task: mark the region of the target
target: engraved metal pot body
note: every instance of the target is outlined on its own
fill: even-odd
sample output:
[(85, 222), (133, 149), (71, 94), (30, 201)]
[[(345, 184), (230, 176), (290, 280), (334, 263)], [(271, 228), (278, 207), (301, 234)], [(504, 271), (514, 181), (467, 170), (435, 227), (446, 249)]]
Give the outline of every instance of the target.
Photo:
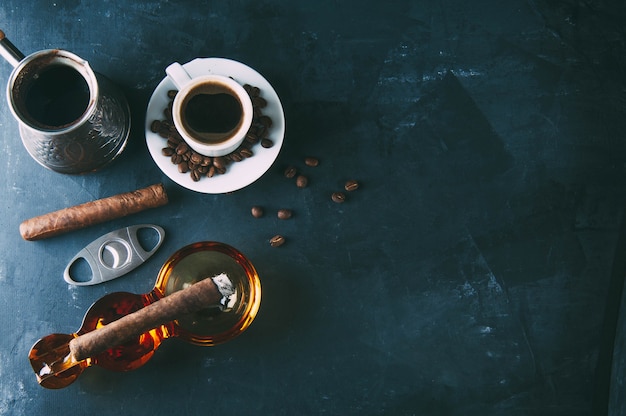
[[(125, 148), (130, 131), (130, 113), (128, 104), (122, 92), (107, 78), (93, 71), (87, 62), (76, 55), (67, 51), (56, 49), (50, 49), (34, 53), (16, 62), (7, 86), (7, 99), (12, 113), (18, 122), (21, 139), (29, 154), (43, 166), (57, 172), (73, 174), (95, 171), (107, 165), (119, 156)], [(79, 117), (67, 124), (50, 126), (41, 123), (29, 113), (26, 103), (30, 88), (39, 77), (53, 66), (66, 66), (76, 71), (85, 81), (88, 92), (88, 102), (85, 109)]]

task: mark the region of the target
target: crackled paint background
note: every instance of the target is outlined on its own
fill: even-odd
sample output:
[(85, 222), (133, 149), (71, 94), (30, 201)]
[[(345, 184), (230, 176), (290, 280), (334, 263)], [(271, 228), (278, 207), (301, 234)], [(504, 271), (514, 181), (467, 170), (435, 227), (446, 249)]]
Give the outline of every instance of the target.
[[(231, 1), (3, 1), (0, 5), (0, 28), (24, 53), (58, 47), (77, 53), (123, 88), (132, 106), (134, 129), (130, 145), (120, 160), (102, 173), (68, 177), (43, 170), (25, 153), (8, 106), (0, 101), (0, 191), (3, 195), (0, 222), (0, 415), (74, 414), (421, 415), (562, 415), (620, 414), (623, 407), (623, 322), (619, 319), (625, 243), (619, 239), (626, 192), (625, 6), (619, 1), (522, 0), (500, 1)], [(17, 225), (28, 217), (167, 180), (147, 154), (142, 129), (147, 102), (169, 63), (206, 56), (229, 57), (253, 66), (271, 82), (282, 100), (287, 120), (286, 143), (273, 169), (254, 185), (229, 195), (202, 195), (173, 186), (169, 206), (34, 244), (20, 240)], [(73, 385), (60, 392), (39, 388), (26, 358), (31, 345), (44, 334), (76, 331), (87, 308), (102, 295), (116, 291), (149, 292), (161, 264), (178, 248), (206, 238), (230, 243), (248, 255), (260, 272), (264, 289), (261, 310), (250, 330), (230, 343), (206, 350), (168, 339), (145, 367), (124, 375), (91, 368)], [(166, 227), (167, 240), (150, 262), (125, 277), (93, 288), (67, 286), (60, 277), (65, 264), (81, 248), (104, 233), (123, 226), (149, 222)], [(311, 186), (300, 191), (282, 177), (283, 168), (310, 155), (320, 157), (320, 167), (307, 171)], [(295, 210), (293, 220), (252, 219), (248, 209), (254, 204)], [(350, 178), (359, 179), (362, 187), (343, 205), (333, 204), (328, 196)], [(265, 242), (279, 231), (289, 243), (277, 250)], [(0, 85), (6, 85), (11, 67), (0, 62)]]

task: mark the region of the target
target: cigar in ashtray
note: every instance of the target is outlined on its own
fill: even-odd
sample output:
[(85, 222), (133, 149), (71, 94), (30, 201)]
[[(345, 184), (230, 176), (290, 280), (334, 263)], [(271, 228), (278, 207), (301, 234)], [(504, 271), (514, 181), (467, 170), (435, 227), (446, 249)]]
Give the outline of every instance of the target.
[(69, 344), (72, 359), (77, 362), (96, 355), (108, 349), (127, 342), (149, 330), (185, 315), (196, 312), (207, 307), (224, 301), (235, 293), (234, 285), (226, 273), (222, 273), (216, 276), (202, 280), (146, 306), (130, 314), (124, 316), (99, 328), (71, 340)]
[(148, 209), (158, 207), (168, 203), (168, 197), (163, 184), (157, 184), (131, 192), (124, 193), (66, 208), (29, 219), (21, 223), (19, 228), (22, 238), (29, 241), (38, 240), (56, 236), (64, 233), (122, 217)]

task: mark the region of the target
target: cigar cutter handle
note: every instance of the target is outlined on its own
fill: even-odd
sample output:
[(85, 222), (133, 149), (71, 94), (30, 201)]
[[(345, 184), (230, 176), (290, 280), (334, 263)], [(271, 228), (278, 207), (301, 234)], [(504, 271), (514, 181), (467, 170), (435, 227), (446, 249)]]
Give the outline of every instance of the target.
[(159, 247), (163, 241), (165, 233), (162, 227), (146, 224), (140, 224), (116, 230), (100, 237), (81, 250), (68, 264), (64, 271), (64, 279), (67, 283), (79, 286), (94, 285), (117, 278), (131, 271), (146, 261)]

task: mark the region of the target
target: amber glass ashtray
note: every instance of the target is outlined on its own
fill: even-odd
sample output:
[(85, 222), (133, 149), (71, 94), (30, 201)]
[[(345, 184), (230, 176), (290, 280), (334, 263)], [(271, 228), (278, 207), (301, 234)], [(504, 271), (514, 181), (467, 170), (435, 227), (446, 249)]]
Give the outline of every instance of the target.
[(174, 336), (198, 345), (209, 346), (228, 341), (243, 332), (252, 323), (260, 307), (261, 295), (261, 284), (256, 270), (250, 261), (235, 248), (219, 242), (199, 242), (180, 249), (165, 262), (158, 275), (153, 292), (159, 298), (167, 296), (200, 280), (224, 272), (230, 277), (235, 289), (235, 294), (228, 298), (227, 304), (203, 310), (192, 315), (179, 318), (173, 324)]
[[(144, 365), (153, 355), (163, 340), (174, 337), (202, 346), (210, 346), (225, 342), (237, 336), (250, 326), (260, 308), (261, 288), (259, 277), (252, 263), (241, 253), (233, 247), (217, 242), (198, 242), (180, 249), (167, 260), (160, 270), (153, 291), (143, 294), (117, 292), (106, 295), (94, 303), (85, 314), (81, 328), (74, 334), (55, 333), (44, 337), (35, 343), (28, 355), (39, 384), (47, 388), (56, 389), (65, 387), (75, 381), (85, 368), (94, 365), (116, 371), (129, 371)], [(219, 285), (228, 282), (223, 289)]]

